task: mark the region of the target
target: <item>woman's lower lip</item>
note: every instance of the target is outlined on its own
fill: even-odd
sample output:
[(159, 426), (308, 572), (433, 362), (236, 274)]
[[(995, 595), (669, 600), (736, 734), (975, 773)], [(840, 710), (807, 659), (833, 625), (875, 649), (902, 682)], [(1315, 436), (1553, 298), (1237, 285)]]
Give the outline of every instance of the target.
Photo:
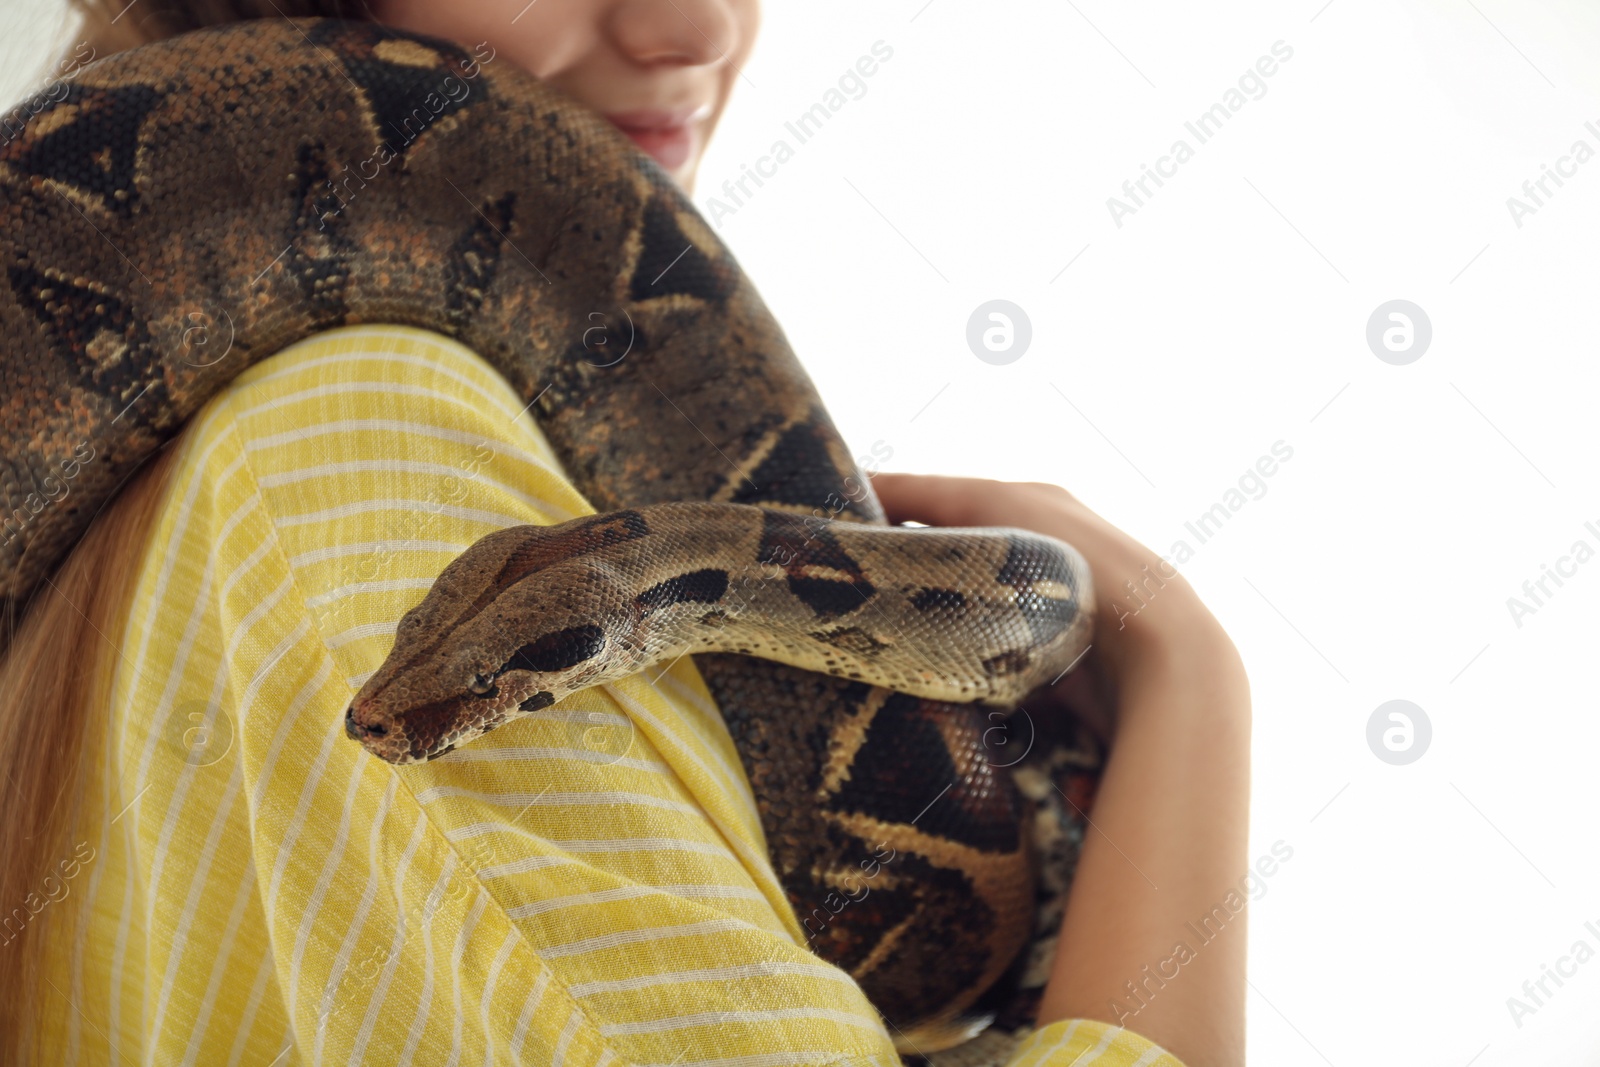
[(691, 126), (684, 125), (653, 129), (631, 129), (619, 127), (640, 149), (653, 158), (665, 169), (671, 171), (683, 165), (690, 157), (693, 144), (693, 134)]

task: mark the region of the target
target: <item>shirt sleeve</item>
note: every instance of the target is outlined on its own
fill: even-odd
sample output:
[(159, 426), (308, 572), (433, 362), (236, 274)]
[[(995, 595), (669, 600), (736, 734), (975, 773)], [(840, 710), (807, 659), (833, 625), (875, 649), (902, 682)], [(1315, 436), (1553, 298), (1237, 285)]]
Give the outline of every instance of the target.
[(1056, 1020), (1030, 1033), (1019, 1043), (1006, 1067), (1183, 1067), (1181, 1061), (1160, 1047), (1130, 1030), (1104, 1022), (1079, 1019)]
[(737, 751), (691, 660), (569, 696), (430, 763), (395, 768), (344, 736), (344, 708), (389, 652), (397, 620), (424, 596), (443, 566), (484, 535), (511, 525), (557, 523), (593, 511), (562, 473), (522, 400), (491, 366), (462, 346), (423, 331), (365, 326), (324, 333), (252, 366), (198, 413), (189, 428), (143, 561), (113, 691), (113, 721), (88, 840), (101, 846), (83, 881), (93, 914), (81, 951), (65, 951), (51, 977), (84, 1009), (64, 1014), (60, 1047), (84, 1056), (178, 1063), (675, 1064), (769, 1056), (785, 1062), (895, 1062), (887, 1027), (849, 976), (812, 955), (768, 859), (757, 812)]

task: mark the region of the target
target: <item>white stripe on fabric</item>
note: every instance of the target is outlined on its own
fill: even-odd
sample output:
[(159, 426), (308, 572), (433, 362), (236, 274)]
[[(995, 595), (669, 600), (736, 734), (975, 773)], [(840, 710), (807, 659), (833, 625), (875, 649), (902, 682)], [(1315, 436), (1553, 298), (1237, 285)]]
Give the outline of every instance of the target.
[(660, 837), (637, 837), (596, 840), (568, 839), (549, 839), (549, 843), (564, 850), (579, 853), (602, 853), (636, 851), (679, 851), (710, 855), (732, 860), (726, 848), (719, 844), (683, 839)]
[(236, 891), (234, 902), (224, 926), (220, 951), (216, 954), (201, 1005), (195, 1016), (188, 1045), (183, 1060), (183, 1067), (193, 1067), (198, 1056), (203, 1038), (208, 1030), (210, 1018), (223, 983), (238, 931), (257, 886), (257, 877), (252, 858)]
[[(760, 832), (757, 804), (743, 773), (735, 773), (706, 739), (700, 738), (711, 758), (721, 769), (721, 774), (714, 774), (704, 759), (672, 729), (638, 700), (624, 693), (621, 685), (607, 685), (606, 689), (632, 714), (649, 723), (667, 737), (711, 779), (721, 778), (725, 793), (745, 797), (745, 805), (734, 804), (746, 815), (747, 830), (753, 837)], [(730, 845), (743, 856), (750, 869), (771, 872), (770, 858), (764, 854), (758, 854), (745, 844), (741, 836), (730, 832), (717, 816), (706, 810), (707, 819)], [(771, 877), (775, 893), (779, 891), (774, 873)]]
[(453, 1023), (452, 1032), (452, 1051), (444, 1067), (457, 1067), (461, 1059), (464, 1015), (462, 1004), (461, 975), (465, 951), (480, 919), (489, 901), (489, 894), (480, 889), (474, 895), (474, 903), (458, 932), (451, 956), (450, 965), (452, 985)]
[(608, 993), (629, 992), (656, 985), (701, 982), (721, 982), (784, 975), (803, 975), (855, 986), (854, 980), (843, 971), (826, 965), (778, 961), (764, 961), (751, 964), (660, 973), (624, 979), (594, 981), (574, 984), (568, 990), (575, 999)]
[(718, 1058), (685, 1059), (681, 1056), (673, 1061), (638, 1065), (636, 1067), (685, 1067), (692, 1064), (701, 1067), (792, 1067), (796, 1065), (810, 1065), (814, 1067), (826, 1067), (833, 1064), (849, 1064), (852, 1058), (841, 1054), (835, 1049), (816, 1049), (812, 1050), (791, 1050)]
[(754, 900), (766, 901), (765, 895), (755, 888), (694, 883), (690, 884), (662, 885), (654, 888), (685, 898), (718, 898), (739, 897)]
[[(662, 682), (671, 689), (678, 699), (701, 710), (708, 720), (721, 725), (724, 721), (720, 712), (714, 705), (707, 703), (699, 693), (669, 672), (661, 672), (652, 684), (658, 694), (670, 704), (677, 703), (660, 689)], [(751, 812), (756, 811), (755, 798), (742, 767), (736, 769), (724, 759), (720, 746), (713, 744), (711, 738), (702, 736), (701, 740), (731, 786), (730, 791), (744, 796), (749, 803)], [(725, 724), (721, 730), (722, 736), (727, 737)]]
[[(275, 607), (293, 585), (293, 575), (286, 575), (275, 589), (256, 602), (237, 625), (225, 647), (223, 658), (225, 666), (238, 655), (240, 647), (250, 638), (254, 625)], [(310, 618), (303, 618), (295, 631), (302, 635), (310, 629)], [(274, 662), (277, 656), (268, 656), (268, 662)], [(283, 642), (272, 650), (277, 653)]]
[(729, 898), (751, 899), (762, 903), (766, 898), (756, 890), (744, 887), (701, 885), (682, 885), (664, 886), (630, 885), (542, 900), (522, 905), (512, 906), (505, 909), (507, 916), (513, 919), (522, 919), (570, 907), (632, 899), (647, 896), (672, 896), (716, 899)]
[(388, 954), (376, 986), (369, 998), (366, 1012), (354, 1043), (350, 1058), (351, 1062), (359, 1063), (363, 1061), (366, 1047), (387, 998), (388, 991), (399, 965), (408, 925), (407, 913), (404, 907), (404, 880), (417, 850), (426, 834), (428, 822), (425, 816), (418, 816), (411, 837), (394, 872), (392, 893), (396, 907), (396, 923)]
[(479, 1014), (485, 1041), (485, 1054), (484, 1067), (494, 1067), (495, 1032), (490, 1020), (489, 1006), (493, 1001), (498, 978), (516, 945), (521, 939), (520, 933), (514, 926), (507, 933), (489, 967), (479, 1005)]
[(1036, 1067), (1062, 1048), (1066, 1048), (1068, 1041), (1072, 1040), (1072, 1035), (1078, 1028), (1078, 1018), (1066, 1025), (1067, 1029), (1058, 1034), (1048, 1049), (1038, 1037), (1043, 1030), (1036, 1030), (1023, 1040), (1016, 1054), (1016, 1062), (1010, 1067)]
[(671, 687), (681, 700), (699, 711), (710, 721), (718, 724), (725, 730), (725, 722), (718, 707), (698, 690), (671, 673), (665, 673), (661, 680)]
[(296, 857), (296, 845), (310, 815), (313, 802), (337, 743), (345, 736), (343, 720), (335, 719), (324, 728), (321, 746), (304, 775), (295, 807), (283, 829), (272, 871), (269, 878), (264, 908), (270, 922), (276, 923), (278, 906), (278, 895), (289, 865)]
[(424, 951), (424, 967), (423, 982), (418, 1004), (412, 1013), (412, 1024), (396, 1067), (409, 1067), (428, 1021), (432, 1007), (435, 968), (432, 927), (446, 887), (453, 877), (457, 861), (454, 854), (450, 854), (443, 866), (442, 873), (423, 902), (423, 915), (419, 935)]
[[(726, 859), (732, 859), (726, 848), (718, 844), (677, 838), (655, 837), (625, 838), (591, 840), (581, 839), (537, 839), (567, 851), (581, 853), (596, 853), (634, 851), (683, 851), (716, 856)], [(507, 833), (531, 837), (526, 831), (508, 824), (495, 822), (479, 822), (455, 828), (446, 833), (451, 841), (460, 841), (492, 833)], [(520, 862), (534, 862), (537, 867), (573, 861), (564, 857), (548, 856), (536, 856)], [(508, 864), (503, 866), (510, 873)], [(500, 868), (485, 868), (486, 871)]]
[(280, 528), (331, 522), (375, 511), (400, 511), (409, 515), (424, 511), (490, 526), (497, 529), (530, 524), (528, 518), (489, 510), (451, 505), (429, 499), (384, 498), (358, 500), (332, 508), (291, 516), (278, 517), (277, 524)]
[[(136, 866), (138, 814), (136, 796), (126, 814), (131, 818), (124, 832), (126, 862), (124, 896), (110, 974), (108, 1034), (110, 1063), (115, 1067), (121, 1057), (117, 1039), (121, 1032), (121, 1009), (123, 974), (138, 871)], [(133, 664), (133, 678), (128, 684), (129, 692), (135, 692), (148, 659), (150, 641), (154, 633), (154, 614), (165, 601), (166, 589), (182, 549), (196, 498), (205, 481), (198, 468), (186, 487), (156, 582), (144, 616), (140, 647)], [(209, 553), (196, 605), (185, 633), (186, 641), (179, 651), (183, 656), (194, 639), (193, 631), (202, 612), (215, 564), (215, 553)], [(169, 708), (182, 670), (181, 661), (175, 665), (156, 711), (155, 720), (162, 721)], [(196, 460), (201, 468), (209, 464), (211, 454), (233, 435), (231, 421), (222, 427)], [(160, 731), (152, 728), (135, 782), (147, 782), (148, 764)], [(194, 431), (202, 441), (228, 406), (224, 401)], [(113, 716), (119, 738), (113, 767), (124, 763), (123, 747), (126, 743), (123, 715)], [(244, 462), (243, 451), (218, 476), (226, 481)], [(114, 818), (109, 803), (104, 814), (107, 824)], [(125, 663), (119, 656), (118, 673)]]
[[(165, 972), (162, 977), (152, 1022), (148, 1029), (153, 1034), (163, 1034), (166, 1011), (186, 948), (189, 931), (197, 915), (199, 903), (208, 888), (209, 874), (236, 800), (241, 792), (242, 774), (241, 761), (229, 760), (230, 773), (206, 836), (195, 862), (188, 887), (171, 939), (167, 945), (167, 958)], [(255, 871), (247, 868), (245, 876), (248, 881), (254, 881)], [(225, 946), (207, 946), (208, 951)]]
[(526, 857), (503, 864), (483, 868), (478, 873), (479, 880), (486, 881), (510, 875), (519, 874), (549, 867), (577, 864), (576, 860), (570, 857), (555, 855)]
[[(214, 601), (219, 605), (226, 602), (237, 582), (252, 573), (255, 567), (265, 555), (278, 545), (274, 538), (263, 538), (256, 548), (235, 568), (229, 577), (223, 584)], [(246, 503), (255, 506), (261, 506), (261, 501), (258, 494), (253, 494)]]
[(121, 1036), (120, 1013), (124, 981), (121, 973), (126, 960), (126, 953), (138, 875), (137, 854), (131, 839), (131, 832), (125, 832), (124, 894), (118, 936), (114, 949), (111, 974), (109, 983), (110, 991), (108, 1032), (109, 1062), (115, 1067), (120, 1059), (120, 1051), (117, 1046)]
[(476, 747), (459, 748), (432, 762), (439, 763), (484, 762), (525, 762), (543, 760), (581, 761), (660, 774), (670, 773), (670, 767), (658, 761), (616, 756), (600, 750), (560, 747), (507, 746), (502, 748)]
[[(366, 925), (379, 885), (379, 880), (383, 867), (379, 860), (378, 847), (386, 828), (390, 807), (398, 789), (399, 777), (391, 773), (387, 777), (383, 794), (369, 830), (368, 878), (361, 897), (335, 957), (319, 1001), (313, 1056), (313, 1063), (320, 1063), (327, 1030), (327, 1021), (334, 1010), (334, 1003), (358, 940)], [(309, 909), (302, 917), (301, 926), (297, 934), (288, 1003), (299, 1004), (298, 989), (299, 964), (318, 913)], [(364, 778), (365, 774), (356, 774), (357, 783)], [(360, 760), (360, 770), (364, 771), (366, 762)], [(347, 800), (346, 813), (351, 812), (351, 805)], [(325, 865), (333, 862), (331, 855)]]
[(523, 808), (550, 806), (631, 806), (671, 811), (697, 817), (703, 813), (698, 806), (647, 794), (617, 790), (530, 793), (499, 793), (474, 790), (458, 786), (433, 786), (416, 794), (418, 802), (425, 805), (447, 798), (464, 798), (495, 806), (515, 806)]
[[(291, 959), (289, 985), (291, 1003), (298, 1003), (299, 974), (314, 921), (321, 911), (323, 901), (344, 859), (357, 796), (366, 778), (365, 773), (369, 756), (365, 749), (360, 749), (351, 770), (350, 778), (333, 844), (324, 856), (322, 868), (311, 893), (302, 910), (300, 924), (297, 930)], [(375, 825), (381, 824), (393, 796), (396, 780), (391, 778), (381, 800)], [(276, 916), (268, 911), (268, 927), (276, 922)], [(369, 891), (375, 890), (375, 882), (369, 880)], [(374, 878), (377, 867), (372, 867)]]
[[(372, 417), (330, 420), (306, 425), (298, 429), (256, 436), (243, 443), (247, 452), (256, 452), (329, 434), (346, 434), (370, 432), (388, 435), (403, 434), (484, 448), (510, 459), (523, 461), (554, 474), (542, 459), (515, 445), (509, 445), (490, 436), (455, 428), (447, 424), (410, 419)], [(478, 414), (482, 414), (478, 408), (457, 398), (453, 402)]]
[[(594, 725), (607, 725), (630, 726), (632, 721), (625, 715), (584, 708), (558, 706), (527, 713), (518, 718), (562, 722), (579, 722)], [(442, 759), (447, 759), (460, 756), (475, 749), (461, 749)]]
[[(501, 397), (494, 396), (493, 392), (452, 369), (433, 356), (419, 356), (384, 350), (358, 349), (301, 361), (265, 374), (248, 383), (247, 388), (254, 388), (278, 379), (306, 372), (325, 365), (375, 360), (385, 363), (397, 362), (422, 368), (432, 374), (437, 374), (458, 382), (478, 394), (505, 414), (508, 421), (515, 421), (519, 418), (501, 405)], [(415, 343), (417, 339), (393, 334), (382, 334), (391, 340)], [(503, 382), (503, 377), (497, 377), (493, 381)], [(456, 344), (440, 337), (447, 344)], [(437, 343), (430, 337), (427, 343)], [(504, 383), (508, 391), (510, 383)]]
[[(372, 459), (319, 464), (259, 476), (258, 483), (263, 489), (280, 487), (323, 477), (338, 477), (349, 474), (373, 472), (454, 475), (461, 469), (454, 466), (423, 461), (390, 459)], [(554, 513), (560, 522), (575, 517), (580, 513), (571, 512), (500, 481), (479, 476), (476, 480), (521, 502), (538, 514)]]
[(752, 924), (732, 917), (671, 926), (661, 926), (613, 932), (563, 943), (558, 943), (539, 948), (539, 954), (548, 960), (606, 950), (642, 942), (700, 936), (724, 932), (767, 933)]
[(436, 579), (432, 578), (408, 578), (400, 579), (369, 581), (352, 583), (306, 598), (305, 603), (308, 610), (314, 610), (339, 600), (362, 594), (421, 589), (425, 590), (431, 588)]
[(1158, 1046), (1152, 1046), (1145, 1051), (1130, 1067), (1148, 1067), (1165, 1054), (1165, 1050)]
[(822, 1019), (879, 1033), (883, 1030), (877, 1020), (856, 1013), (819, 1007), (800, 1007), (764, 1010), (738, 1011), (710, 1011), (631, 1022), (605, 1024), (601, 1026), (601, 1033), (606, 1036), (634, 1035), (708, 1026), (722, 1026), (734, 1024), (752, 1024), (797, 1019)]
[(356, 641), (374, 637), (390, 636), (396, 632), (399, 619), (378, 621), (353, 627), (327, 638), (325, 642), (327, 648), (331, 651)]
[[(328, 381), (279, 395), (261, 404), (239, 410), (234, 418), (240, 421), (257, 417), (264, 410), (270, 408), (288, 418), (285, 408), (289, 405), (311, 400), (353, 395), (369, 395), (403, 397), (423, 397), (465, 409), (474, 415), (481, 417), (481, 410), (466, 400), (426, 386), (394, 381), (356, 379), (347, 381)], [(315, 423), (307, 419), (308, 429)], [(394, 407), (404, 407), (403, 403), (395, 403)], [(515, 417), (507, 415), (508, 421)]]
[[(186, 760), (181, 766), (152, 855), (147, 887), (146, 929), (154, 930), (156, 911), (162, 896), (162, 876), (173, 838), (179, 827), (196, 774), (197, 764)], [(208, 707), (215, 704), (226, 683), (231, 660), (253, 629), (291, 586), (287, 577), (275, 591), (254, 606), (241, 621), (219, 662)], [(253, 703), (255, 694), (266, 675), (262, 673), (253, 678), (240, 702), (241, 708), (249, 708)], [(139, 780), (145, 780), (155, 752), (154, 741), (163, 733), (158, 724), (151, 731), (151, 743), (146, 747), (145, 772)], [(298, 638), (293, 633), (281, 641), (274, 651), (293, 644)], [(203, 867), (191, 878), (191, 889), (203, 880)], [(182, 953), (181, 942), (168, 947), (170, 953)], [(230, 807), (233, 797), (231, 793), (222, 808)], [(235, 730), (244, 730), (244, 722), (242, 717)], [(302, 629), (308, 628), (309, 620), (302, 620)], [(237, 780), (230, 777), (230, 782), (237, 789)], [(171, 958), (169, 954), (169, 976), (171, 972)]]
[(707, 739), (696, 734), (695, 738), (717, 765), (718, 771), (714, 772), (704, 758), (674, 730), (652, 712), (622, 684), (611, 684), (603, 687), (630, 715), (644, 720), (673, 741), (674, 745), (694, 762), (710, 779), (720, 779), (726, 793), (741, 795), (749, 802), (751, 812), (756, 811), (754, 798), (743, 773), (735, 773)]
[(551, 1067), (564, 1067), (567, 1049), (582, 1019), (582, 1011), (574, 1006), (558, 1038)]
[(238, 1067), (248, 1045), (249, 1037), (253, 1031), (256, 1017), (264, 998), (270, 980), (275, 973), (275, 960), (270, 946), (263, 956), (246, 1002), (245, 1010), (239, 1021), (233, 1045), (230, 1051), (227, 1067)]
[(453, 557), (461, 554), (471, 545), (454, 542), (426, 540), (398, 539), (389, 541), (347, 543), (327, 546), (305, 552), (289, 558), (289, 565), (294, 570), (301, 570), (313, 564), (349, 556), (386, 552), (427, 552), (448, 554)]
[(281, 716), (260, 767), (251, 797), (251, 804), (253, 811), (259, 812), (263, 805), (265, 795), (283, 748), (298, 722), (301, 715), (313, 697), (327, 681), (332, 671), (332, 660), (323, 656), (319, 669), (310, 680), (296, 693)]
[(510, 1046), (510, 1053), (513, 1062), (520, 1063), (522, 1046), (526, 1038), (529, 1025), (543, 997), (545, 990), (551, 979), (553, 973), (547, 968), (541, 966), (541, 974), (526, 999), (522, 1013), (518, 1020)]
[[(154, 620), (156, 611), (165, 605), (168, 584), (183, 549), (196, 498), (206, 480), (201, 474), (209, 464), (212, 453), (224, 442), (233, 438), (233, 428), (231, 423), (222, 428), (196, 459), (196, 470), (185, 487), (163, 559), (141, 627), (140, 647), (133, 660), (133, 677), (127, 688), (134, 693), (148, 661), (149, 646), (155, 632)], [(203, 440), (227, 405), (218, 406), (201, 426), (195, 428), (196, 440)], [(197, 609), (209, 591), (215, 558), (208, 558), (197, 602)], [(220, 483), (231, 479), (244, 464), (243, 452), (216, 476)], [(120, 658), (116, 669), (119, 673), (125, 664), (125, 659)], [(108, 820), (113, 812), (108, 808), (106, 813)], [(123, 757), (119, 749), (118, 760)]]
[[(212, 592), (218, 560), (218, 550), (223, 539), (219, 536), (211, 541), (196, 597), (183, 631), (164, 687), (150, 720), (150, 727), (133, 781), (143, 783), (149, 781), (148, 774), (161, 734), (160, 726), (169, 715), (178, 690), (186, 673), (188, 662), (203, 619), (208, 608), (217, 608)], [(230, 531), (259, 505), (259, 495), (252, 493), (251, 497), (233, 512), (225, 522), (223, 528)], [(152, 620), (147, 619), (140, 655), (135, 665), (135, 675), (142, 677), (150, 635), (156, 630)], [(136, 828), (141, 819), (136, 807), (131, 813), (131, 823)], [(126, 762), (126, 752), (118, 752), (119, 762)], [(177, 552), (180, 545), (170, 542), (171, 551)], [(218, 691), (214, 688), (210, 698), (215, 699)]]
[(1089, 1058), (1085, 1059), (1080, 1056), (1077, 1062), (1082, 1064), (1082, 1067), (1088, 1067), (1100, 1059), (1101, 1054), (1107, 1050), (1111, 1044), (1123, 1031), (1121, 1027), (1113, 1027), (1104, 1031), (1098, 1044), (1086, 1053)]

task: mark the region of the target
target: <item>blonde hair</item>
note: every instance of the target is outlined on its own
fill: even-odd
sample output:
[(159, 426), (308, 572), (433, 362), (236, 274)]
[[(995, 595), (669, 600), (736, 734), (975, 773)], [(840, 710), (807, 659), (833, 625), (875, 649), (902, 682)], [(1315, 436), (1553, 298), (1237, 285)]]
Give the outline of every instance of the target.
[[(6, 799), (0, 817), (0, 1067), (37, 1061), (38, 1032), (51, 991), (43, 988), (45, 945), (72, 943), (80, 917), (78, 908), (43, 907), (47, 885), (58, 865), (71, 862), (70, 836), (80, 817), (88, 758), (108, 724), (112, 677), (144, 550), (159, 515), (182, 435), (130, 476), (51, 579), (32, 598), (0, 655), (0, 787)], [(88, 44), (94, 58), (198, 28), (251, 18), (317, 16), (370, 18), (367, 0), (135, 0), (70, 0), (81, 17), (79, 55)]]
[(68, 841), (80, 815), (86, 758), (107, 722), (111, 681), (144, 547), (157, 518), (177, 448), (174, 442), (136, 472), (91, 525), (53, 578), (35, 594), (0, 663), (0, 780), (8, 787), (4, 816), (0, 822), (0, 1064), (32, 1062), (25, 1050), (44, 1008), (42, 952), (46, 942), (68, 943), (75, 933), (77, 908), (45, 907), (41, 900), (58, 865), (72, 860)]

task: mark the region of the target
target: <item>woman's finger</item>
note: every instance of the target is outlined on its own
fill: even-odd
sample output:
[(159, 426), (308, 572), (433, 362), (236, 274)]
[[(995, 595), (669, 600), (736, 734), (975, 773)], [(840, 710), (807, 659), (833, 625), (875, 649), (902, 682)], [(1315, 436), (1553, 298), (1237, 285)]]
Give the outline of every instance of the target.
[(940, 526), (987, 525), (979, 515), (982, 508), (973, 506), (987, 488), (997, 484), (979, 479), (897, 473), (880, 473), (872, 477), (872, 486), (884, 508), (891, 523), (911, 521)]

